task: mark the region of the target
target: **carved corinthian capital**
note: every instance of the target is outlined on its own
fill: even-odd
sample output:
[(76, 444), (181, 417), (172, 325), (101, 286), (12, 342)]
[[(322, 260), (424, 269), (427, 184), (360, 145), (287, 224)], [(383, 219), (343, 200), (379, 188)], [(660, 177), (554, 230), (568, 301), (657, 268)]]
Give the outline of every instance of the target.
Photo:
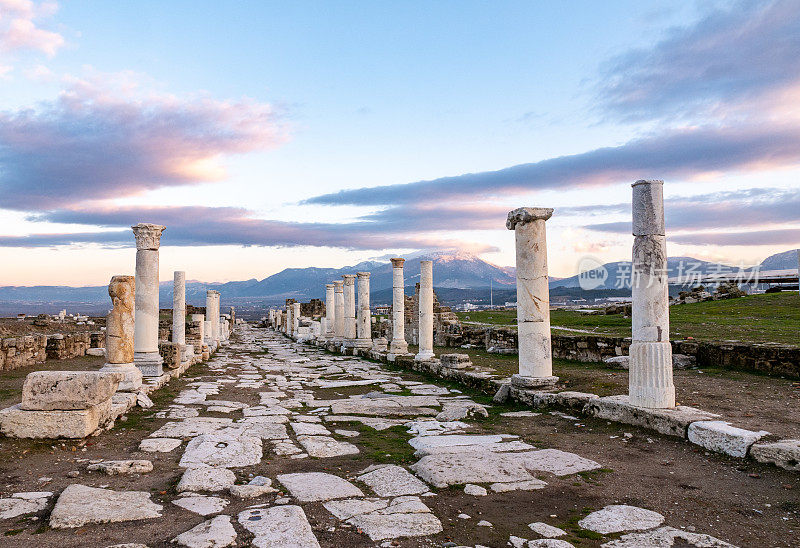
[(136, 241), (137, 250), (158, 250), (160, 246), (160, 240), (162, 232), (165, 230), (165, 226), (147, 223), (140, 223), (131, 227), (133, 230)]

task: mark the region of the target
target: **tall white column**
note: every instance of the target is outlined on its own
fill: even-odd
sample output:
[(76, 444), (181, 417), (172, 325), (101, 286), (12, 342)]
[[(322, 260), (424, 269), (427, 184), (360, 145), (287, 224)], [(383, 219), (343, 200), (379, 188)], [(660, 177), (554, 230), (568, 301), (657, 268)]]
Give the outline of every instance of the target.
[(205, 318), (207, 323), (208, 329), (206, 336), (209, 341), (209, 345), (215, 347), (211, 350), (218, 348), (220, 342), (219, 335), (219, 293), (214, 290), (207, 290), (206, 299), (206, 313)]
[(335, 320), (335, 295), (334, 284), (326, 284), (326, 315), (325, 330), (323, 333), (324, 338), (331, 338), (334, 336)]
[(132, 227), (136, 241), (135, 302), (134, 362), (144, 376), (160, 376), (163, 372), (162, 364), (163, 360), (159, 354), (158, 345), (159, 295), (159, 251), (161, 234), (166, 227), (154, 224), (140, 223)]
[(335, 300), (335, 324), (334, 333), (339, 342), (344, 338), (345, 332), (345, 322), (344, 311), (345, 307), (344, 303), (343, 280), (337, 280), (333, 282), (334, 286)]
[(344, 336), (346, 345), (352, 345), (356, 337), (356, 316), (355, 283), (356, 275), (349, 274), (343, 276), (344, 285), (343, 289), (344, 307)]
[(292, 303), (287, 303), (285, 308), (285, 318), (283, 328), (283, 332), (287, 335), (291, 336), (292, 324), (291, 316), (292, 314)]
[(299, 336), (299, 324), (301, 313), (301, 303), (296, 302), (292, 304), (292, 334), (295, 338)]
[(214, 301), (214, 316), (212, 320), (212, 327), (214, 331), (215, 342), (219, 345), (221, 341), (221, 329), (220, 322), (221, 318), (220, 315), (221, 297), (219, 292), (215, 290)]
[(669, 317), (668, 278), (663, 196), (663, 180), (641, 180), (634, 183), (632, 204), (634, 241), (632, 256), (632, 342), (630, 347), (629, 384), (629, 396), (632, 405), (650, 408), (675, 408), (675, 392), (672, 367), (672, 351), (669, 339)]
[(357, 297), (356, 340), (354, 345), (359, 348), (371, 348), (372, 344), (371, 329), (370, 288), (370, 272), (357, 272)]
[(392, 258), (392, 337), (389, 347), (389, 356), (392, 360), (395, 356), (408, 354), (408, 345), (405, 339), (405, 332), (404, 328), (405, 318), (404, 274), (403, 270), (405, 258)]
[(428, 360), (434, 357), (433, 346), (433, 288), (432, 261), (428, 260), (423, 260), (420, 264), (419, 318), (419, 350), (414, 360), (421, 361)]
[(537, 388), (553, 386), (559, 379), (552, 375), (552, 356), (549, 307), (549, 286), (545, 221), (550, 218), (553, 212), (553, 208), (519, 208), (509, 212), (506, 224), (507, 228), (515, 231), (516, 251), (517, 319), (519, 366), (519, 374), (512, 376), (512, 383), (523, 388)]
[(186, 314), (185, 303), (185, 271), (174, 271), (173, 294), (173, 311), (172, 334), (172, 343), (180, 345), (181, 361), (185, 361), (187, 352), (185, 333), (185, 318)]

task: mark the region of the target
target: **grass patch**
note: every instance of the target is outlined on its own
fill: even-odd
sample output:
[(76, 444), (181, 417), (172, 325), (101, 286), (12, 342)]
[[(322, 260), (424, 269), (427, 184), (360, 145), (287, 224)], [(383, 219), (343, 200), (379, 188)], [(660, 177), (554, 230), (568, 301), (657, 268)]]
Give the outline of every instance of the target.
[(401, 424), (381, 431), (376, 430), (361, 423), (351, 423), (360, 432), (360, 436), (354, 440), (358, 443), (361, 451), (360, 458), (373, 461), (377, 463), (410, 464), (417, 461), (413, 454), (415, 450), (407, 443), (411, 436)]

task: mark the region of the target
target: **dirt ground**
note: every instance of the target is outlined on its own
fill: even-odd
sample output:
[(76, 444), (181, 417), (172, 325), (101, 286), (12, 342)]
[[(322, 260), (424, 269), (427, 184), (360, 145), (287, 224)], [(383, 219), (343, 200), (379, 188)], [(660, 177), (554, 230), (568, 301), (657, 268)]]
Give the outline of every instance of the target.
[[(545, 490), (496, 494), (480, 497), (465, 495), (459, 486), (436, 490), (437, 496), (424, 499), (444, 525), (444, 532), (428, 538), (397, 540), (399, 546), (442, 546), (449, 543), (506, 547), (509, 535), (534, 538), (525, 524), (540, 520), (562, 527), (570, 533), (566, 540), (581, 548), (601, 545), (595, 534), (578, 528), (577, 520), (588, 512), (616, 502), (639, 505), (664, 514), (669, 525), (707, 533), (743, 547), (794, 547), (800, 531), (800, 474), (708, 453), (684, 441), (596, 419), (562, 417), (543, 410), (541, 416), (520, 418), (500, 417), (501, 412), (523, 409), (518, 406), (493, 406), (487, 419), (473, 421), (476, 433), (513, 433), (539, 448), (554, 448), (573, 452), (601, 463), (603, 470), (559, 478), (545, 473), (539, 476), (549, 484)], [(45, 523), (51, 507), (36, 516), (0, 521), (0, 546), (101, 547), (123, 542), (143, 542), (152, 548), (168, 546), (166, 541), (207, 519), (171, 504), (182, 469), (177, 466), (181, 453), (139, 453), (139, 441), (169, 420), (154, 418), (191, 381), (214, 378), (207, 364), (199, 364), (153, 396), (155, 407), (149, 410), (135, 409), (111, 431), (81, 442), (61, 442), (0, 439), (0, 497), (21, 491), (60, 491), (73, 482), (120, 490), (150, 490), (155, 501), (164, 505), (163, 516), (156, 525), (138, 522), (90, 526), (64, 531), (50, 530)], [(362, 432), (359, 437), (347, 440), (359, 446), (361, 454), (337, 458), (292, 460), (273, 456), (267, 451), (260, 465), (235, 469), (240, 482), (257, 473), (274, 479), (279, 472), (326, 471), (347, 478), (376, 462), (409, 463), (415, 461), (403, 427), (377, 432), (354, 422), (336, 426)], [(303, 504), (321, 546), (374, 546), (379, 544), (334, 519), (320, 504)], [(108, 476), (86, 470), (89, 459), (145, 458), (154, 461), (154, 471), (140, 476)], [(258, 405), (257, 391), (245, 391), (228, 384), (214, 399), (241, 401), (251, 405)], [(314, 391), (317, 397), (344, 397), (372, 390), (368, 386)], [(223, 513), (233, 516), (256, 502), (270, 503), (274, 495), (255, 500), (232, 501)], [(442, 381), (434, 383), (459, 389), (481, 403), (488, 403), (488, 398)], [(238, 546), (248, 546), (249, 535), (239, 527)], [(403, 372), (404, 379), (431, 382), (431, 378)], [(494, 527), (477, 527), (479, 519), (489, 520)], [(460, 520), (459, 513), (467, 513), (474, 519)], [(222, 414), (202, 412), (201, 416), (230, 416)], [(66, 475), (78, 471), (77, 479)], [(4, 387), (9, 375), (2, 376)]]
[(74, 321), (66, 320), (62, 322), (58, 321), (50, 321), (47, 325), (39, 326), (33, 325), (34, 317), (28, 317), (23, 321), (19, 321), (15, 318), (0, 318), (0, 338), (15, 337), (30, 335), (44, 334), (48, 335), (57, 333), (90, 332), (98, 332), (105, 323), (105, 317), (90, 317), (89, 319), (95, 322), (95, 325), (77, 325)]

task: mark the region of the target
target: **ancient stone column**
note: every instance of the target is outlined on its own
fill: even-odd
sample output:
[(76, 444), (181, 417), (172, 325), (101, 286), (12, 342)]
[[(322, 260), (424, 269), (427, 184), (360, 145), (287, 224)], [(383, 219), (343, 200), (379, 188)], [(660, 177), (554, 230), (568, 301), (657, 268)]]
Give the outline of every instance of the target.
[(525, 207), (509, 212), (506, 224), (507, 228), (515, 231), (516, 250), (517, 311), (519, 374), (512, 376), (512, 383), (523, 388), (540, 388), (553, 386), (559, 378), (552, 376), (552, 356), (549, 307), (549, 283), (547, 261), (547, 251), (545, 222), (550, 218), (553, 212), (553, 208), (529, 208)]
[(389, 345), (389, 356), (392, 360), (395, 356), (408, 354), (408, 345), (405, 339), (405, 331), (404, 329), (405, 317), (404, 275), (403, 268), (405, 259), (401, 258), (391, 258), (392, 268), (392, 338)]
[(301, 311), (301, 303), (296, 302), (292, 304), (292, 335), (296, 337), (299, 335), (299, 331)]
[(675, 390), (673, 382), (672, 353), (669, 338), (669, 317), (668, 278), (663, 196), (663, 180), (641, 180), (634, 183), (632, 204), (634, 241), (632, 256), (632, 342), (630, 347), (629, 382), (630, 401), (632, 405), (650, 408), (671, 408), (675, 406)]
[(325, 330), (323, 333), (323, 337), (327, 338), (331, 338), (334, 336), (335, 322), (335, 295), (334, 284), (326, 284), (326, 315)]
[(353, 345), (358, 348), (371, 348), (372, 344), (371, 329), (370, 288), (370, 272), (357, 272), (357, 303), (356, 340)]
[(186, 344), (185, 331), (185, 318), (186, 314), (185, 303), (185, 272), (181, 271), (174, 271), (173, 296), (173, 311), (172, 334), (172, 342), (177, 345), (180, 345), (181, 357), (181, 361), (186, 361), (187, 357), (190, 357)]
[(133, 276), (118, 275), (113, 277), (108, 287), (108, 292), (113, 304), (113, 308), (107, 316), (106, 325), (106, 356), (107, 362), (101, 370), (122, 373), (123, 379), (117, 388), (118, 391), (134, 392), (139, 390), (142, 384), (142, 373), (134, 364), (134, 336), (135, 280)]
[(335, 302), (335, 317), (334, 315), (335, 323), (334, 334), (336, 338), (340, 340), (343, 339), (345, 332), (345, 327), (344, 308), (345, 310), (343, 289), (344, 281), (342, 280), (337, 280), (333, 282), (334, 286)]
[(159, 251), (161, 234), (166, 227), (154, 224), (140, 223), (132, 227), (136, 241), (135, 313), (134, 362), (144, 376), (159, 376), (163, 373), (162, 360), (158, 348), (159, 292)]
[(205, 318), (208, 323), (208, 327), (210, 328), (210, 332), (206, 333), (206, 336), (209, 341), (209, 345), (214, 347), (215, 350), (219, 345), (219, 292), (212, 290), (207, 290), (206, 299), (206, 311)]
[(432, 261), (424, 260), (420, 262), (419, 317), (419, 350), (414, 360), (421, 361), (428, 360), (434, 357), (433, 348), (433, 288)]
[(343, 289), (344, 309), (344, 336), (346, 344), (351, 345), (356, 338), (356, 311), (355, 288), (355, 283), (356, 275), (349, 274), (343, 276), (344, 285)]

